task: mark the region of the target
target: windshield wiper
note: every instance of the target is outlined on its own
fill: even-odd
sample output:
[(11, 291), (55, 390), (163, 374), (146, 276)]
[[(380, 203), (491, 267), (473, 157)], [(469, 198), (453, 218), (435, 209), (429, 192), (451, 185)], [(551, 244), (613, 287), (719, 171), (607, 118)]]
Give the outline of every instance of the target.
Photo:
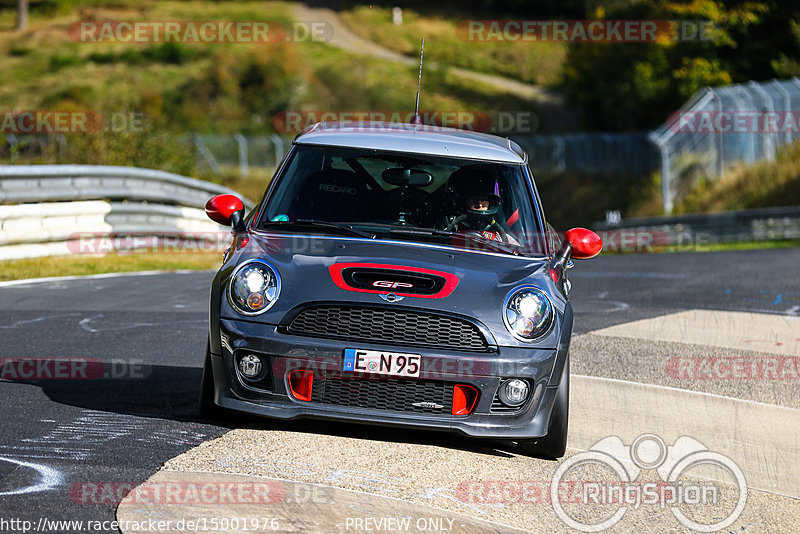
[(337, 232), (344, 235), (360, 237), (368, 239), (375, 239), (376, 234), (356, 229), (350, 225), (321, 221), (310, 219), (299, 219), (292, 221), (265, 221), (261, 226), (265, 228), (278, 227), (288, 227), (303, 226), (311, 228), (318, 228)]
[(385, 230), (391, 234), (398, 234), (453, 237), (468, 239), (477, 243), (480, 247), (484, 247), (494, 252), (499, 252), (514, 255), (520, 255), (519, 246), (508, 243), (501, 243), (478, 236), (464, 233), (452, 232), (428, 228), (397, 226), (386, 225)]

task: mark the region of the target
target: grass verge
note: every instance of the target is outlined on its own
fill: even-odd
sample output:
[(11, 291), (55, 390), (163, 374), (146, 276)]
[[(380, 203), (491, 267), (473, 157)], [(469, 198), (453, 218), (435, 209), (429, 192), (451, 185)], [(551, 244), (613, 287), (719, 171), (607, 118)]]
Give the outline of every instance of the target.
[(88, 256), (84, 255), (47, 257), (0, 261), (0, 281), (59, 276), (76, 276), (109, 273), (160, 270), (170, 271), (185, 270), (215, 270), (221, 265), (222, 255), (216, 252), (170, 255), (162, 253), (144, 252), (120, 255), (113, 254), (102, 256)]
[[(0, 261), (0, 281), (63, 276), (80, 276), (107, 273), (116, 273), (159, 270), (167, 271), (190, 270), (215, 270), (221, 265), (221, 254), (216, 252), (175, 255), (147, 252), (138, 252), (133, 254), (96, 256), (61, 256)], [(766, 241), (712, 244), (688, 247), (674, 246), (652, 251), (658, 253), (691, 252), (712, 252), (736, 250), (752, 250), (800, 247), (800, 239), (794, 240)], [(602, 254), (630, 254), (625, 252), (606, 251)]]

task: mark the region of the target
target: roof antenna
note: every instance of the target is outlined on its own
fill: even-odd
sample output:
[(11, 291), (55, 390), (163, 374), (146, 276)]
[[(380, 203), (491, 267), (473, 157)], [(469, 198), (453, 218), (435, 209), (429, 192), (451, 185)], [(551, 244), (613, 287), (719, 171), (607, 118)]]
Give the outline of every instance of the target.
[(422, 125), (423, 122), (419, 114), (419, 105), (421, 85), (422, 69), (423, 64), (424, 44), (424, 36), (422, 40), (420, 55), (420, 62), (418, 80), (418, 88), (416, 98), (415, 111), (410, 123), (416, 125)]

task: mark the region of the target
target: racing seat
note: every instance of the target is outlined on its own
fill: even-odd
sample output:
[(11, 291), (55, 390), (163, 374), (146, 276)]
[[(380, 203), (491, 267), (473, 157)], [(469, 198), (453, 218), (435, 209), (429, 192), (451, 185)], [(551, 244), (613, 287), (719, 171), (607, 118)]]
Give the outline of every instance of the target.
[(292, 213), (290, 213), (290, 219), (312, 219), (331, 222), (369, 221), (375, 208), (373, 200), (374, 194), (368, 187), (366, 179), (352, 171), (328, 168), (314, 173), (309, 176), (295, 196)]

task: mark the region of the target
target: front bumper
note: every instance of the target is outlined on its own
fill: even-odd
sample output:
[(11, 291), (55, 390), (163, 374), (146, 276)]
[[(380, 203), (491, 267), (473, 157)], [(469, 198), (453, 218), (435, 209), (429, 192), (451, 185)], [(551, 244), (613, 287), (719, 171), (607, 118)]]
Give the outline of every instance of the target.
[[(280, 419), (315, 418), (452, 431), (475, 437), (513, 439), (537, 438), (545, 435), (567, 355), (572, 324), (571, 311), (568, 307), (561, 326), (561, 340), (557, 349), (538, 349), (523, 347), (495, 347), (493, 352), (482, 353), (413, 348), (393, 345), (342, 341), (283, 334), (276, 326), (241, 320), (219, 319), (219, 334), (224, 341), (211, 355), (215, 385), (215, 401), (220, 407)], [(291, 394), (286, 376), (292, 369), (311, 369), (319, 377), (341, 375), (344, 348), (351, 348), (421, 354), (423, 363), (419, 380), (473, 385), (480, 393), (476, 406), (469, 415), (453, 415), (449, 412), (433, 414), (358, 407), (296, 400)], [(519, 410), (513, 413), (499, 413), (491, 407), (502, 379), (511, 377), (529, 380), (532, 394)], [(257, 352), (270, 358), (270, 377), (265, 386), (254, 388), (239, 377), (235, 371), (234, 356), (239, 351)]]

